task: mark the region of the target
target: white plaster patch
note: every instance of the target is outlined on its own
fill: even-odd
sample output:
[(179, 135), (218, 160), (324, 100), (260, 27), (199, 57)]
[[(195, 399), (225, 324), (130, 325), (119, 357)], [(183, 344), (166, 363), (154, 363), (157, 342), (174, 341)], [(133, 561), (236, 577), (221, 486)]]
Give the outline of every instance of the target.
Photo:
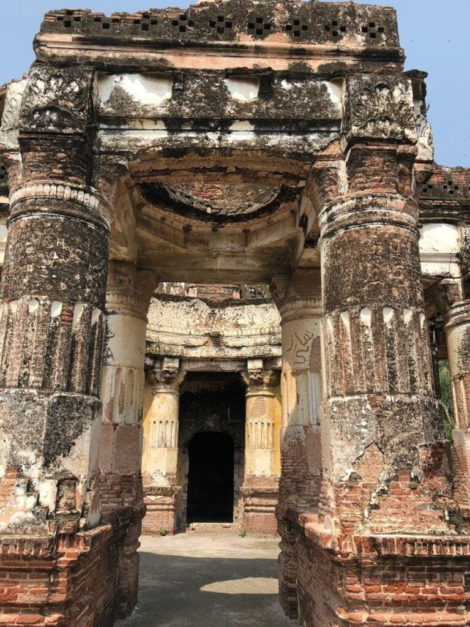
[(362, 324), (368, 327), (372, 326), (371, 325), (372, 319), (372, 313), (370, 309), (368, 308), (363, 308), (360, 313), (360, 320)]
[(165, 75), (145, 76), (141, 74), (118, 74), (104, 77), (100, 79), (98, 87), (98, 97), (101, 104), (109, 104), (112, 99), (116, 87), (119, 86), (132, 100), (145, 106), (158, 106), (165, 102), (170, 100), (172, 95), (172, 79)]
[(406, 325), (407, 325), (411, 322), (413, 314), (411, 310), (407, 309), (405, 309), (403, 313), (403, 318)]
[(94, 325), (99, 319), (101, 314), (101, 310), (94, 308), (92, 313), (92, 317), (91, 324)]
[(29, 302), (28, 306), (29, 314), (33, 314), (34, 313), (38, 310), (39, 306), (39, 301), (36, 299), (31, 299)]
[(460, 239), (458, 227), (450, 224), (440, 223), (426, 224), (420, 229), (420, 236), (419, 247), (421, 253), (431, 253), (435, 252), (442, 253), (458, 253), (460, 249)]
[(344, 81), (327, 81), (323, 84), (325, 84), (328, 90), (331, 99), (333, 103), (339, 107), (342, 107), (343, 103), (344, 91)]
[(242, 102), (250, 102), (255, 100), (258, 98), (259, 90), (259, 79), (250, 77), (238, 78), (232, 78), (234, 77), (223, 80), (230, 94), (233, 99)]
[(350, 319), (349, 312), (341, 312), (340, 317), (341, 315), (341, 320), (345, 328), (349, 331), (350, 331)]
[(44, 480), (39, 482), (38, 490), (39, 494), (39, 503), (43, 506), (49, 508), (50, 513), (51, 512), (55, 511), (56, 502), (57, 494), (57, 482), (54, 480)]
[(81, 319), (82, 314), (84, 309), (84, 304), (82, 303), (77, 303), (74, 308), (72, 325), (72, 329), (75, 331), (77, 328)]
[(54, 318), (59, 317), (62, 311), (62, 303), (58, 301), (53, 301), (51, 305), (51, 310), (50, 312), (51, 318)]
[(235, 120), (229, 128), (230, 131), (242, 132), (253, 131), (254, 129), (254, 125), (248, 121), (246, 120)]
[(394, 311), (392, 308), (386, 307), (383, 310), (383, 315), (384, 323), (388, 326), (389, 326), (393, 323), (394, 315)]

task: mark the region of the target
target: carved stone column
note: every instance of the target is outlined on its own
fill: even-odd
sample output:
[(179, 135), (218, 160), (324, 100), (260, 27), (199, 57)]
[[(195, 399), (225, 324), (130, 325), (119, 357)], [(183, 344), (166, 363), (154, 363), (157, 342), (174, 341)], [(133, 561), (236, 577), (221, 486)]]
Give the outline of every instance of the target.
[[(376, 621), (432, 624), (435, 613), (445, 610), (441, 594), (450, 594), (456, 580), (462, 593), (465, 583), (461, 573), (468, 567), (468, 539), (454, 537), (458, 518), (446, 473), (442, 409), (434, 394), (429, 335), (425, 316), (418, 241), (417, 208), (412, 191), (415, 132), (412, 89), (406, 76), (351, 76), (346, 79), (342, 145), (344, 152), (315, 162), (312, 172), (312, 197), (319, 217), (322, 282), (322, 337), (325, 392), (321, 415), (322, 483), (318, 512), (291, 515), (282, 531), (281, 583), (290, 586), (287, 608), (294, 616), (296, 595), (304, 624), (363, 625)], [(410, 594), (417, 571), (428, 592), (425, 611), (418, 596)], [(295, 551), (297, 556), (295, 578), (288, 559)], [(432, 585), (435, 572), (439, 572), (439, 589)]]
[(289, 508), (297, 512), (316, 507), (318, 503), (321, 469), (320, 414), (322, 393), (321, 386), (321, 323), (320, 272), (317, 268), (307, 270), (298, 270), (291, 276), (276, 277), (274, 281), (274, 296), (281, 314), (282, 344), (282, 354), (283, 360), (281, 380), (282, 406), (282, 420), (283, 426), (281, 447), (282, 455), (282, 469), (279, 504), (281, 517), (286, 516)]
[(139, 558), (137, 551), (139, 544), (138, 540), (141, 530), (141, 521), (145, 511), (142, 494), (141, 474), (143, 390), (147, 312), (151, 296), (156, 286), (156, 279), (147, 272), (139, 272), (133, 263), (128, 262), (110, 261), (106, 294), (107, 332), (107, 347), (102, 379), (102, 419), (97, 467), (100, 479), (101, 505), (103, 521), (114, 521), (119, 511), (118, 520), (125, 533), (121, 556), (121, 574), (119, 582), (119, 613), (124, 616), (131, 610), (137, 600)]
[(446, 327), (447, 345), (453, 397), (453, 404), (455, 415), (455, 428), (452, 432), (456, 455), (455, 496), (465, 517), (470, 519), (470, 299), (454, 303), (449, 309)]
[(177, 485), (178, 454), (179, 410), (180, 387), (185, 375), (179, 369), (179, 359), (163, 358), (160, 362), (156, 362), (148, 372), (148, 380), (152, 390), (153, 400), (145, 421), (143, 464), (145, 502), (147, 506), (147, 513), (143, 522), (144, 533), (159, 534), (162, 529), (171, 534), (177, 530), (177, 508), (181, 487)]
[(151, 296), (156, 285), (155, 280), (146, 272), (138, 272), (133, 263), (112, 261), (110, 265), (106, 298), (107, 320), (107, 350), (102, 379), (102, 400), (103, 404), (100, 453), (98, 464), (101, 474), (112, 473), (137, 476), (140, 472), (142, 446), (141, 441), (141, 429), (143, 402), (146, 326), (147, 320), (146, 316)]
[(242, 375), (246, 385), (245, 459), (245, 469), (242, 493), (244, 497), (244, 525), (247, 530), (265, 533), (276, 534), (275, 508), (277, 503), (279, 470), (277, 460), (279, 432), (278, 400), (276, 396), (278, 385), (278, 376), (275, 371), (263, 369), (263, 360), (248, 360), (247, 371)]
[(298, 560), (296, 535), (292, 531), (291, 520), (295, 520), (299, 513), (305, 511), (316, 511), (320, 493), (321, 469), (320, 409), (322, 396), (321, 381), (321, 320), (320, 275), (319, 269), (297, 270), (294, 274), (275, 277), (273, 288), (274, 297), (281, 314), (282, 344), (282, 363), (281, 386), (282, 406), (281, 475), (277, 513), (279, 530), (281, 537), (281, 553), (279, 558), (280, 574), (280, 597), (285, 613), (294, 618), (297, 614), (297, 594), (296, 589)]

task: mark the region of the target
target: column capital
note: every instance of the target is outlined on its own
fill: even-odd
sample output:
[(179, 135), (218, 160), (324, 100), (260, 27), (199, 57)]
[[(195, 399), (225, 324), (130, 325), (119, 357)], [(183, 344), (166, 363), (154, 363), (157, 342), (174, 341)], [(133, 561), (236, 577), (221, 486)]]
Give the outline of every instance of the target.
[(272, 292), (274, 300), (281, 314), (281, 325), (292, 319), (317, 317), (321, 315), (321, 281), (319, 268), (307, 268), (305, 269), (298, 269), (291, 275), (284, 274), (274, 276), (272, 280)]
[[(273, 369), (265, 369), (262, 364), (252, 364), (248, 363), (248, 369), (241, 373), (243, 380), (247, 387), (247, 393), (252, 394), (269, 392), (272, 393), (272, 389), (279, 384), (279, 372)], [(263, 361), (261, 360), (249, 360), (254, 362)]]
[(85, 134), (92, 121), (93, 97), (93, 80), (95, 72), (93, 68), (79, 65), (58, 67), (57, 65), (35, 62), (29, 71), (20, 114), (20, 127), (22, 134), (50, 133), (63, 134), (65, 129), (67, 134)]
[(179, 388), (185, 377), (185, 372), (180, 371), (180, 360), (176, 358), (165, 357), (162, 359), (151, 357), (146, 357), (146, 366), (147, 380), (150, 385), (154, 396), (160, 392), (171, 392), (179, 395)]
[(454, 328), (462, 325), (466, 325), (470, 324), (470, 299), (454, 302), (449, 308), (447, 316), (447, 321), (445, 327), (447, 331)]
[(143, 270), (138, 270), (132, 262), (114, 261), (109, 261), (108, 276), (106, 295), (106, 306), (108, 314), (118, 313), (132, 315), (146, 320), (150, 300), (154, 291), (157, 287), (158, 281), (156, 277), (152, 272)]

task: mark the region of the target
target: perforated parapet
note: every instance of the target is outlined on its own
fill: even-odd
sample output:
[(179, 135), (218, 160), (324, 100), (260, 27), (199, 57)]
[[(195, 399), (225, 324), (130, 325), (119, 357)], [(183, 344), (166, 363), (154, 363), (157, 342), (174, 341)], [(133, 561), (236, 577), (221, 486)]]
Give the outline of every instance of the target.
[(215, 42), (238, 42), (246, 44), (252, 41), (264, 41), (363, 47), (370, 49), (399, 49), (396, 14), (393, 8), (347, 3), (292, 2), (286, 1), (281, 4), (275, 0), (258, 3), (251, 0), (229, 0), (225, 2), (213, 2), (192, 6), (185, 10), (172, 8), (151, 10), (135, 13), (114, 13), (110, 16), (85, 10), (61, 10), (48, 12), (41, 27), (41, 33), (51, 33), (70, 34), (104, 42), (114, 40), (136, 44), (149, 44), (193, 46)]

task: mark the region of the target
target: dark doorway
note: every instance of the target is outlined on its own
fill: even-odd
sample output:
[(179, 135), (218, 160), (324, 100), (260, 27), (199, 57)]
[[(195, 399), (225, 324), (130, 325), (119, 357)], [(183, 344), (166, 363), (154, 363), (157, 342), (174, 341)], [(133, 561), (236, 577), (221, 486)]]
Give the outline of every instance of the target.
[(187, 516), (188, 523), (195, 522), (233, 522), (234, 474), (234, 445), (231, 437), (222, 433), (208, 432), (203, 432), (195, 435), (189, 443), (188, 509)]

